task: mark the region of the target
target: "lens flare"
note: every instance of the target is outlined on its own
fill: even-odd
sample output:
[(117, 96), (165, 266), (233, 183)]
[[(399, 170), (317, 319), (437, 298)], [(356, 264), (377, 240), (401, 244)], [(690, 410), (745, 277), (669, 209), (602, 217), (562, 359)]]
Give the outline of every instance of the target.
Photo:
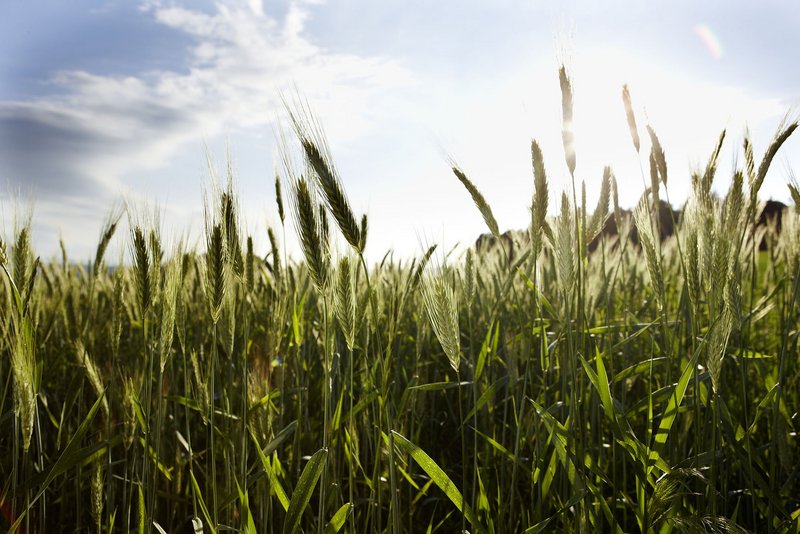
[(694, 32), (702, 41), (704, 43), (710, 54), (713, 58), (718, 60), (722, 57), (723, 51), (722, 46), (718, 38), (712, 30), (706, 24), (697, 24), (694, 28)]

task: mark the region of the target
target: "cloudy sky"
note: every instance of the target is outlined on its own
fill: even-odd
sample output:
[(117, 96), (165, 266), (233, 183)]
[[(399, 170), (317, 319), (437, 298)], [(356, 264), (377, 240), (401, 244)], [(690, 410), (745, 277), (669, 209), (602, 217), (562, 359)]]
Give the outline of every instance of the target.
[[(88, 258), (96, 245), (102, 219), (121, 198), (141, 210), (157, 204), (166, 234), (197, 236), (202, 228), (203, 190), (210, 184), (207, 156), (222, 170), (230, 154), (249, 230), (265, 251), (267, 225), (278, 225), (273, 187), (279, 133), (286, 128), (280, 95), (303, 95), (324, 127), (337, 166), (356, 212), (369, 214), (371, 230), (367, 249), (374, 260), (391, 248), (402, 256), (417, 254), (424, 244), (436, 242), (448, 247), (473, 241), (485, 228), (469, 197), (448, 169), (451, 156), (483, 191), (503, 229), (525, 227), (532, 188), (529, 147), (532, 137), (542, 142), (554, 197), (567, 185), (560, 131), (559, 62), (565, 61), (574, 80), (577, 178), (585, 180), (591, 203), (606, 163), (616, 171), (623, 204), (633, 205), (643, 189), (638, 157), (630, 141), (620, 96), (623, 82), (629, 85), (640, 125), (650, 123), (659, 134), (668, 156), (672, 202), (685, 198), (690, 172), (705, 161), (722, 129), (729, 131), (717, 186), (723, 191), (740, 156), (742, 134), (749, 128), (759, 155), (787, 112), (795, 117), (800, 99), (800, 72), (795, 65), (800, 43), (800, 6), (787, 1), (548, 2), (512, 0), (444, 2), (408, 0), (367, 1), (173, 0), (115, 1), (1, 0), (0, 5), (0, 201), (5, 236), (12, 232), (15, 207), (33, 202), (35, 247), (45, 258), (55, 253), (61, 235), (74, 258)], [(800, 140), (790, 139), (762, 188), (765, 197), (787, 199), (786, 178), (800, 167)]]

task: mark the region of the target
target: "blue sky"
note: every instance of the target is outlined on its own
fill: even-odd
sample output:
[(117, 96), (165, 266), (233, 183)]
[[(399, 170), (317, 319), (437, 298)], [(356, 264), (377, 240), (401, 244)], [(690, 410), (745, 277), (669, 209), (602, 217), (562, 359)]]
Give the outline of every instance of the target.
[[(652, 123), (666, 149), (670, 170), (669, 194), (674, 203), (686, 197), (690, 171), (704, 162), (722, 128), (728, 128), (729, 141), (717, 183), (723, 191), (735, 164), (745, 126), (752, 132), (757, 150), (762, 150), (787, 112), (795, 115), (800, 98), (800, 72), (794, 65), (800, 45), (800, 8), (792, 2), (684, 1), (664, 2), (408, 1), (272, 2), (253, 0), (185, 1), (6, 1), (0, 7), (0, 202), (6, 236), (12, 231), (15, 207), (33, 200), (36, 251), (47, 258), (56, 252), (61, 234), (74, 257), (88, 258), (96, 244), (103, 218), (116, 200), (123, 199), (140, 210), (158, 204), (165, 234), (197, 237), (202, 228), (202, 197), (210, 181), (206, 155), (222, 170), (230, 153), (249, 231), (265, 251), (267, 225), (278, 225), (273, 189), (279, 132), (285, 128), (280, 95), (301, 92), (325, 128), (333, 155), (356, 212), (370, 214), (369, 254), (374, 260), (391, 248), (402, 256), (417, 254), (425, 243), (468, 244), (486, 229), (464, 190), (448, 169), (452, 156), (483, 191), (503, 229), (525, 227), (532, 188), (529, 148), (532, 137), (542, 142), (554, 198), (567, 186), (562, 148), (557, 66), (564, 59), (574, 79), (577, 178), (585, 180), (591, 203), (604, 165), (611, 165), (621, 186), (621, 202), (631, 206), (643, 190), (639, 161), (631, 145), (620, 97), (622, 84), (628, 82), (640, 125)], [(789, 140), (763, 187), (763, 197), (786, 199), (786, 179), (800, 163), (800, 140)], [(287, 229), (291, 249), (294, 231)]]

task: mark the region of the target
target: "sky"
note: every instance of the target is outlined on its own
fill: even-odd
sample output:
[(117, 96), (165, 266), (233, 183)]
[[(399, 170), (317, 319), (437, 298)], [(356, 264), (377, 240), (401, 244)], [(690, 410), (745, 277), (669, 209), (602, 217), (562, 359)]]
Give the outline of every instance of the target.
[[(798, 117), (800, 73), (795, 64), (800, 44), (800, 6), (790, 1), (579, 1), (549, 2), (529, 0), (400, 1), (106, 0), (1, 0), (0, 11), (0, 232), (9, 240), (17, 217), (33, 209), (34, 248), (44, 259), (57, 254), (62, 237), (74, 260), (88, 261), (96, 246), (104, 219), (116, 204), (126, 203), (135, 214), (158, 212), (163, 235), (176, 240), (181, 235), (202, 248), (203, 200), (215, 174), (223, 177), (229, 165), (235, 176), (246, 227), (261, 254), (267, 252), (267, 226), (280, 230), (274, 190), (281, 134), (292, 141), (283, 100), (304, 99), (324, 129), (339, 174), (357, 215), (367, 212), (370, 225), (367, 254), (374, 262), (390, 250), (403, 259), (420, 254), (428, 244), (466, 247), (487, 229), (465, 190), (449, 170), (455, 160), (487, 198), (502, 230), (526, 228), (533, 189), (529, 144), (534, 138), (543, 146), (552, 202), (570, 187), (562, 146), (558, 66), (564, 62), (574, 83), (577, 180), (585, 182), (590, 206), (594, 203), (605, 164), (617, 175), (622, 205), (633, 206), (643, 192), (642, 167), (631, 142), (621, 98), (623, 83), (630, 89), (646, 156), (649, 150), (644, 124), (654, 127), (668, 156), (668, 196), (676, 205), (687, 197), (691, 172), (704, 164), (723, 128), (728, 133), (715, 188), (724, 193), (734, 169), (743, 165), (740, 147), (746, 130), (750, 132), (759, 158), (783, 119)], [(787, 201), (786, 181), (800, 168), (800, 140), (792, 138), (784, 146), (762, 188), (762, 197)], [(297, 250), (294, 228), (287, 219), (286, 238), (289, 251)], [(117, 236), (112, 255), (125, 253), (127, 233)]]

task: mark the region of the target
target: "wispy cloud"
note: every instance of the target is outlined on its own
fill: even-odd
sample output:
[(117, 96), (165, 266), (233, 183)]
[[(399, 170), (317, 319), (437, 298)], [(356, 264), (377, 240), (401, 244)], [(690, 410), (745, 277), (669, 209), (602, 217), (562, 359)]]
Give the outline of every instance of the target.
[(309, 6), (293, 1), (281, 18), (265, 12), (260, 1), (228, 0), (216, 2), (212, 11), (206, 12), (176, 4), (149, 1), (141, 4), (140, 14), (193, 39), (194, 44), (187, 52), (185, 68), (168, 71), (132, 72), (126, 76), (106, 76), (84, 71), (65, 71), (52, 74), (50, 95), (26, 100), (0, 101), (0, 183), (6, 182), (9, 189), (32, 193), (40, 203), (54, 201), (64, 202), (92, 195), (101, 199), (120, 194), (121, 178), (164, 165), (182, 147), (195, 142), (199, 147), (203, 140), (257, 128), (266, 131), (280, 113), (279, 92), (298, 87), (314, 102), (331, 132), (343, 139), (362, 133), (371, 125), (366, 113), (376, 94), (411, 83), (413, 77), (404, 67), (388, 59), (339, 53), (322, 49), (305, 33)]

